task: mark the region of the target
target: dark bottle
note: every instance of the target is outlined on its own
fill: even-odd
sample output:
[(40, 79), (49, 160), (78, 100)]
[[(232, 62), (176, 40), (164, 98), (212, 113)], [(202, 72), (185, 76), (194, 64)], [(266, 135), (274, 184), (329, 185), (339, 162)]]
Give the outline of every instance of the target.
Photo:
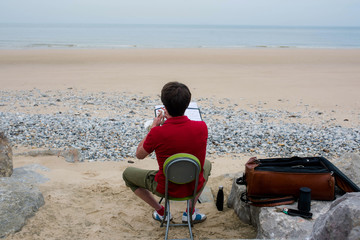
[(224, 198), (223, 187), (224, 186), (219, 186), (219, 190), (217, 194), (216, 203), (217, 208), (219, 211), (223, 211)]

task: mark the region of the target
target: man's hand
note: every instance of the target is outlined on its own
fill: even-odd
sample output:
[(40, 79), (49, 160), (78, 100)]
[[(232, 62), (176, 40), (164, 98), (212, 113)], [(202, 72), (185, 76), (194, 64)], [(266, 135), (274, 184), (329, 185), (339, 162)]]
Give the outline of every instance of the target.
[[(160, 110), (158, 116), (154, 118), (153, 122), (149, 131), (154, 127), (159, 126), (163, 124), (165, 120), (166, 117), (167, 119), (171, 117), (167, 112), (165, 108), (162, 108), (162, 110)], [(144, 138), (139, 144), (136, 151), (136, 157), (139, 159), (143, 159), (151, 153), (146, 152), (146, 151), (143, 146), (144, 140), (145, 142), (146, 137), (144, 137)]]
[(248, 160), (251, 161), (257, 161), (257, 157), (252, 157)]
[(162, 125), (164, 123), (165, 119), (165, 113), (164, 115), (165, 109), (161, 109), (163, 110), (160, 110), (158, 116), (154, 118), (153, 124), (152, 124), (151, 128)]

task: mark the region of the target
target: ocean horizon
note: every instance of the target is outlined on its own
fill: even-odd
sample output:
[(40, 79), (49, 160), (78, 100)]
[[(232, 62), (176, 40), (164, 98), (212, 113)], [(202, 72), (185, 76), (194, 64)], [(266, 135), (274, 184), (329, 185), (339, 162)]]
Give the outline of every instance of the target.
[(145, 48), (351, 48), (360, 48), (360, 27), (322, 27), (258, 26), (216, 25), (157, 25), (135, 24), (44, 24), (0, 23), (0, 49), (100, 49)]

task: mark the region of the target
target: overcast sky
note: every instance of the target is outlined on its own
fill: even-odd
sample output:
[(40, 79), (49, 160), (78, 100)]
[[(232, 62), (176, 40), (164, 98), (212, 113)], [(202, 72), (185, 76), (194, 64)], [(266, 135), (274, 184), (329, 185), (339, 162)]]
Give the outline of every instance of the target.
[(205, 24), (250, 25), (321, 26), (360, 26), (360, 0), (303, 0), (299, 1), (291, 0), (125, 0), (4, 0), (0, 0), (0, 23), (103, 23), (126, 24)]

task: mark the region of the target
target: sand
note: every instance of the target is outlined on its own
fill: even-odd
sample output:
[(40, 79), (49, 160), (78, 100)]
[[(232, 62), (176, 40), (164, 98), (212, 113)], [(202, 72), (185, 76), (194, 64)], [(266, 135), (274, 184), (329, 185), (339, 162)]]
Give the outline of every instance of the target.
[[(44, 90), (64, 90), (71, 88), (75, 91), (97, 92), (102, 91), (112, 94), (127, 93), (157, 97), (162, 86), (169, 81), (181, 81), (189, 86), (195, 98), (213, 98), (221, 100), (226, 99), (246, 109), (278, 109), (301, 112), (309, 109), (321, 111), (327, 118), (336, 118), (339, 125), (346, 126), (360, 126), (360, 98), (358, 93), (360, 89), (360, 49), (342, 49), (141, 49), (107, 50), (75, 50), (0, 50), (0, 80), (1, 90), (10, 91), (38, 89)], [(10, 236), (8, 239), (162, 239), (166, 230), (151, 218), (152, 209), (144, 204), (123, 184), (122, 173), (127, 166), (135, 166), (143, 168), (156, 168), (155, 160), (148, 158), (144, 160), (129, 159), (121, 162), (99, 162), (67, 163), (62, 157), (50, 156), (27, 157), (23, 156), (14, 156), (14, 167), (37, 163), (47, 167), (49, 171), (40, 172), (50, 180), (39, 186), (45, 198), (45, 205), (31, 218), (20, 232)], [(197, 206), (200, 211), (208, 215), (208, 219), (203, 223), (194, 226), (194, 235), (196, 239), (216, 239), (253, 238), (257, 235), (255, 229), (241, 222), (232, 210), (225, 207), (223, 212), (217, 211), (214, 203), (204, 203)], [(244, 164), (249, 156), (220, 156), (212, 155), (213, 170), (208, 185), (215, 195), (219, 185), (225, 186), (225, 196), (229, 195), (233, 178), (244, 169)], [(173, 213), (175, 221), (179, 221), (185, 203), (175, 203)], [(188, 233), (181, 228), (172, 228), (169, 237), (187, 237)], [(13, 151), (17, 153), (29, 150), (20, 148)], [(133, 160), (134, 164), (128, 163), (127, 160)]]
[[(128, 166), (133, 166), (152, 169), (156, 167), (156, 163), (154, 159), (138, 160), (133, 164), (125, 162), (66, 163), (62, 157), (16, 157), (14, 161), (16, 167), (35, 163), (47, 167), (50, 171), (38, 171), (51, 180), (40, 186), (46, 203), (28, 222), (21, 232), (9, 237), (9, 239), (146, 239), (163, 239), (166, 229), (160, 228), (160, 224), (152, 219), (151, 215), (153, 210), (136, 197), (125, 185), (122, 179), (122, 172)], [(226, 239), (241, 238), (253, 238), (257, 235), (252, 227), (240, 221), (232, 209), (225, 208), (223, 212), (218, 212), (213, 202), (209, 202), (196, 205), (200, 212), (207, 214), (208, 218), (205, 222), (194, 226), (194, 238), (207, 239), (222, 238)], [(224, 177), (219, 161), (212, 161), (214, 170), (208, 185), (215, 194), (219, 185), (225, 185), (225, 196), (229, 195), (233, 177)], [(185, 202), (175, 202), (171, 204), (175, 223), (180, 222), (182, 213), (185, 207)], [(188, 231), (184, 228), (177, 227), (170, 230), (170, 238), (188, 238)], [(243, 169), (243, 161), (238, 161), (226, 159), (226, 173), (234, 173), (229, 169)]]
[[(112, 50), (90, 50), (75, 49), (71, 50), (0, 50), (0, 74), (1, 90), (16, 90), (37, 88), (44, 90), (63, 90), (69, 88), (87, 91), (124, 92), (157, 96), (162, 86), (169, 81), (179, 81), (189, 85), (194, 96), (205, 97), (227, 98), (245, 108), (262, 102), (264, 108), (283, 109), (295, 111), (300, 111), (307, 107), (321, 111), (335, 111), (334, 116), (342, 120), (351, 118), (351, 112), (360, 109), (360, 98), (358, 93), (360, 82), (360, 49), (354, 49), (134, 49)], [(359, 120), (357, 115), (353, 120)]]

